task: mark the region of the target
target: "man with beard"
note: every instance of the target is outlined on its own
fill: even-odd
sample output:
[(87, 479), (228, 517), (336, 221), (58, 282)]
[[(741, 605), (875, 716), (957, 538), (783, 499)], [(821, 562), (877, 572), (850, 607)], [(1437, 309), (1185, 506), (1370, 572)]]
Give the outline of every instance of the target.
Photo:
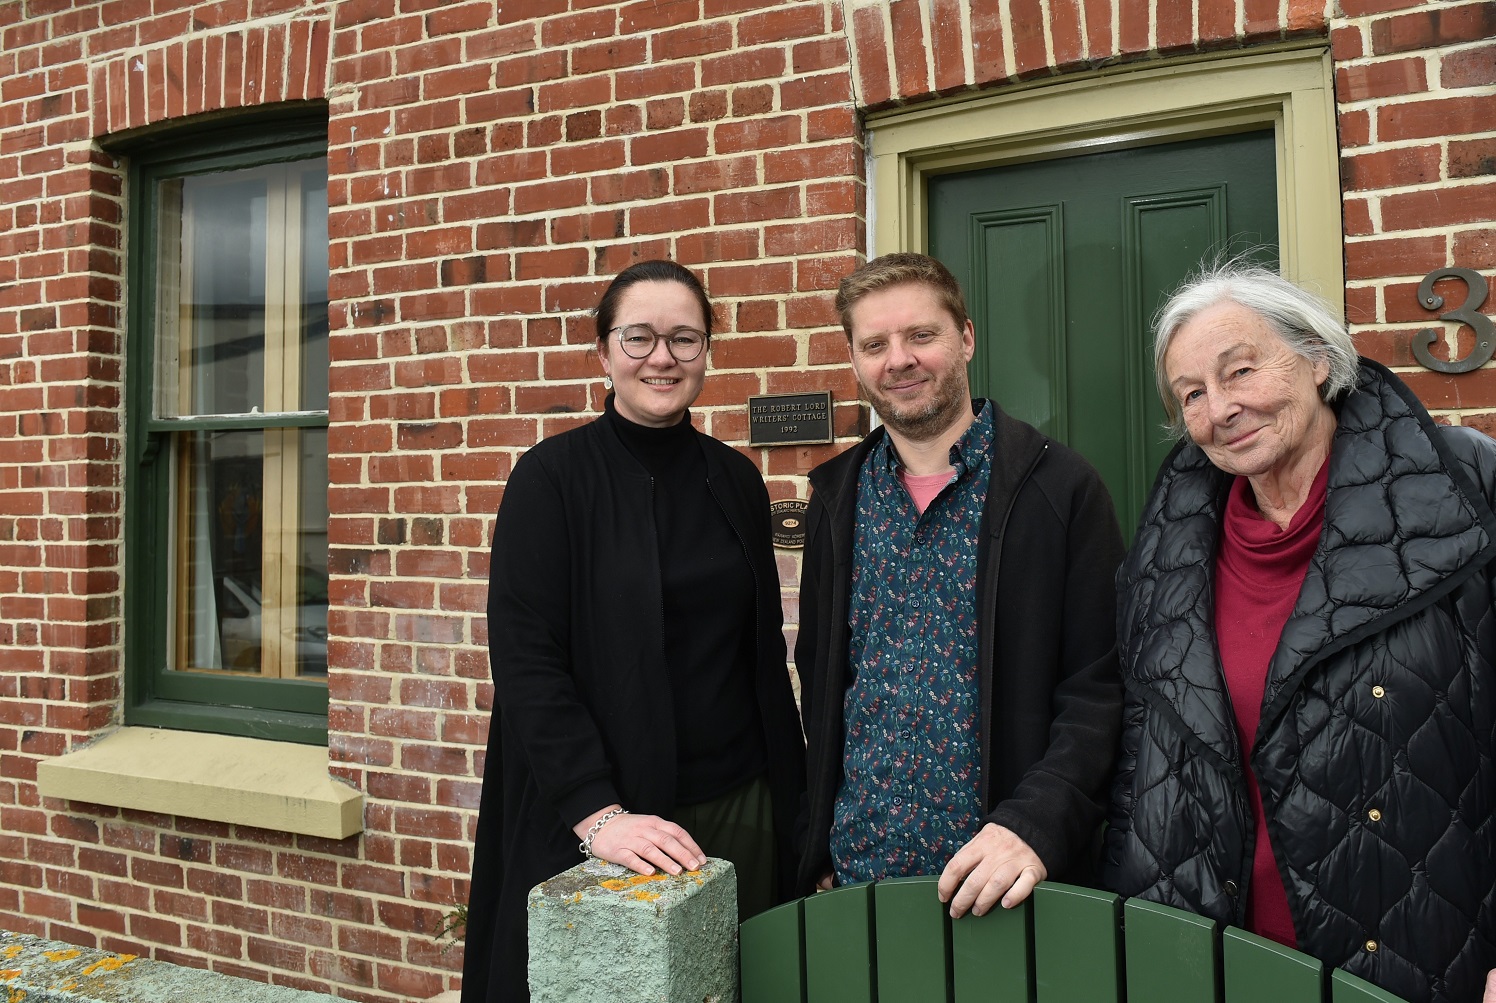
[(940, 261), (904, 252), (874, 259), (843, 280), (836, 299), (857, 379), (883, 424), (860, 444), (812, 471), (796, 653), (808, 750), (809, 789), (799, 881), (801, 889), (939, 872), (938, 893), (953, 917), (1018, 905), (1045, 877), (1084, 880), (1119, 731), (1121, 693), (1114, 642), (1114, 573), (1124, 552), (1110, 497), (1095, 470), (1076, 453), (969, 393), (966, 366), (974, 351), (974, 333), (958, 283)]

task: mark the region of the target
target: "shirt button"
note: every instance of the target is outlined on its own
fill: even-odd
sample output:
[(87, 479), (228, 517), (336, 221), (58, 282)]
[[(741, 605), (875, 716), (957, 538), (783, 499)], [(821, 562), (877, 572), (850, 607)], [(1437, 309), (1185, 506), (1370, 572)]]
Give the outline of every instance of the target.
[(1380, 699), (1385, 696), (1385, 689), (1380, 685), (1374, 685), (1371, 690), (1372, 694), (1375, 698)]
[(1368, 939), (1363, 946), (1368, 953), (1374, 953), (1378, 950), (1379, 946), (1377, 941), (1373, 939)]
[(892, 800), (892, 805), (899, 808), (902, 804), (902, 797), (895, 796)]
[(1381, 820), (1382, 814), (1380, 810), (1372, 807), (1367, 813), (1368, 819), (1373, 822), (1377, 822)]
[(1233, 880), (1228, 879), (1224, 884), (1224, 890), (1227, 895), (1233, 897), (1237, 896), (1239, 892), (1238, 884)]

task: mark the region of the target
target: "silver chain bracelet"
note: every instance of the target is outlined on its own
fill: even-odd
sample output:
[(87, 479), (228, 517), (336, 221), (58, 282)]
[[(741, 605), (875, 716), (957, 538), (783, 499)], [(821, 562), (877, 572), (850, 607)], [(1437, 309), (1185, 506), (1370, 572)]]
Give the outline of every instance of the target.
[(619, 815), (629, 814), (629, 810), (622, 808), (616, 808), (605, 813), (597, 819), (589, 829), (582, 841), (578, 845), (579, 850), (586, 858), (594, 858), (596, 854), (592, 853), (592, 846), (595, 836), (600, 832), (604, 825)]

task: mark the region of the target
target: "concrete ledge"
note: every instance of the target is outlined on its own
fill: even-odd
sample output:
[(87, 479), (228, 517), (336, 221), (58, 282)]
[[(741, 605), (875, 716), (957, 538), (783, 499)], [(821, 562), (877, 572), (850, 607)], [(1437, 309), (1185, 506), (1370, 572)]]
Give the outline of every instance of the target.
[(528, 897), (529, 977), (532, 1003), (586, 1003), (627, 1000), (661, 1003), (737, 1003), (737, 893), (734, 867), (729, 861), (712, 858), (700, 869), (675, 876), (659, 873), (645, 877), (623, 867), (590, 859), (533, 888)]
[(333, 996), (265, 984), (205, 971), (55, 942), (21, 934), (0, 932), (0, 990), (4, 990), (10, 1003), (214, 1003), (338, 1003)]
[(41, 795), (341, 840), (362, 831), (363, 801), (361, 793), (328, 777), (326, 748), (217, 734), (124, 727), (80, 750), (38, 763), (37, 782)]

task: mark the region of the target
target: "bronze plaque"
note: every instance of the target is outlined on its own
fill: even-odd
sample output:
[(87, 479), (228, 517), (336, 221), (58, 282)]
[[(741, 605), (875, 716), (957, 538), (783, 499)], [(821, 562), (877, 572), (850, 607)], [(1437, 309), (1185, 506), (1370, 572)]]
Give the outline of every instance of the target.
[(806, 538), (806, 517), (808, 506), (805, 500), (791, 499), (771, 503), (771, 533), (774, 546), (785, 548), (803, 548)]
[(748, 398), (749, 424), (749, 444), (753, 446), (768, 446), (788, 444), (811, 444), (828, 443), (833, 441), (831, 399), (830, 391), (821, 392), (756, 396)]

